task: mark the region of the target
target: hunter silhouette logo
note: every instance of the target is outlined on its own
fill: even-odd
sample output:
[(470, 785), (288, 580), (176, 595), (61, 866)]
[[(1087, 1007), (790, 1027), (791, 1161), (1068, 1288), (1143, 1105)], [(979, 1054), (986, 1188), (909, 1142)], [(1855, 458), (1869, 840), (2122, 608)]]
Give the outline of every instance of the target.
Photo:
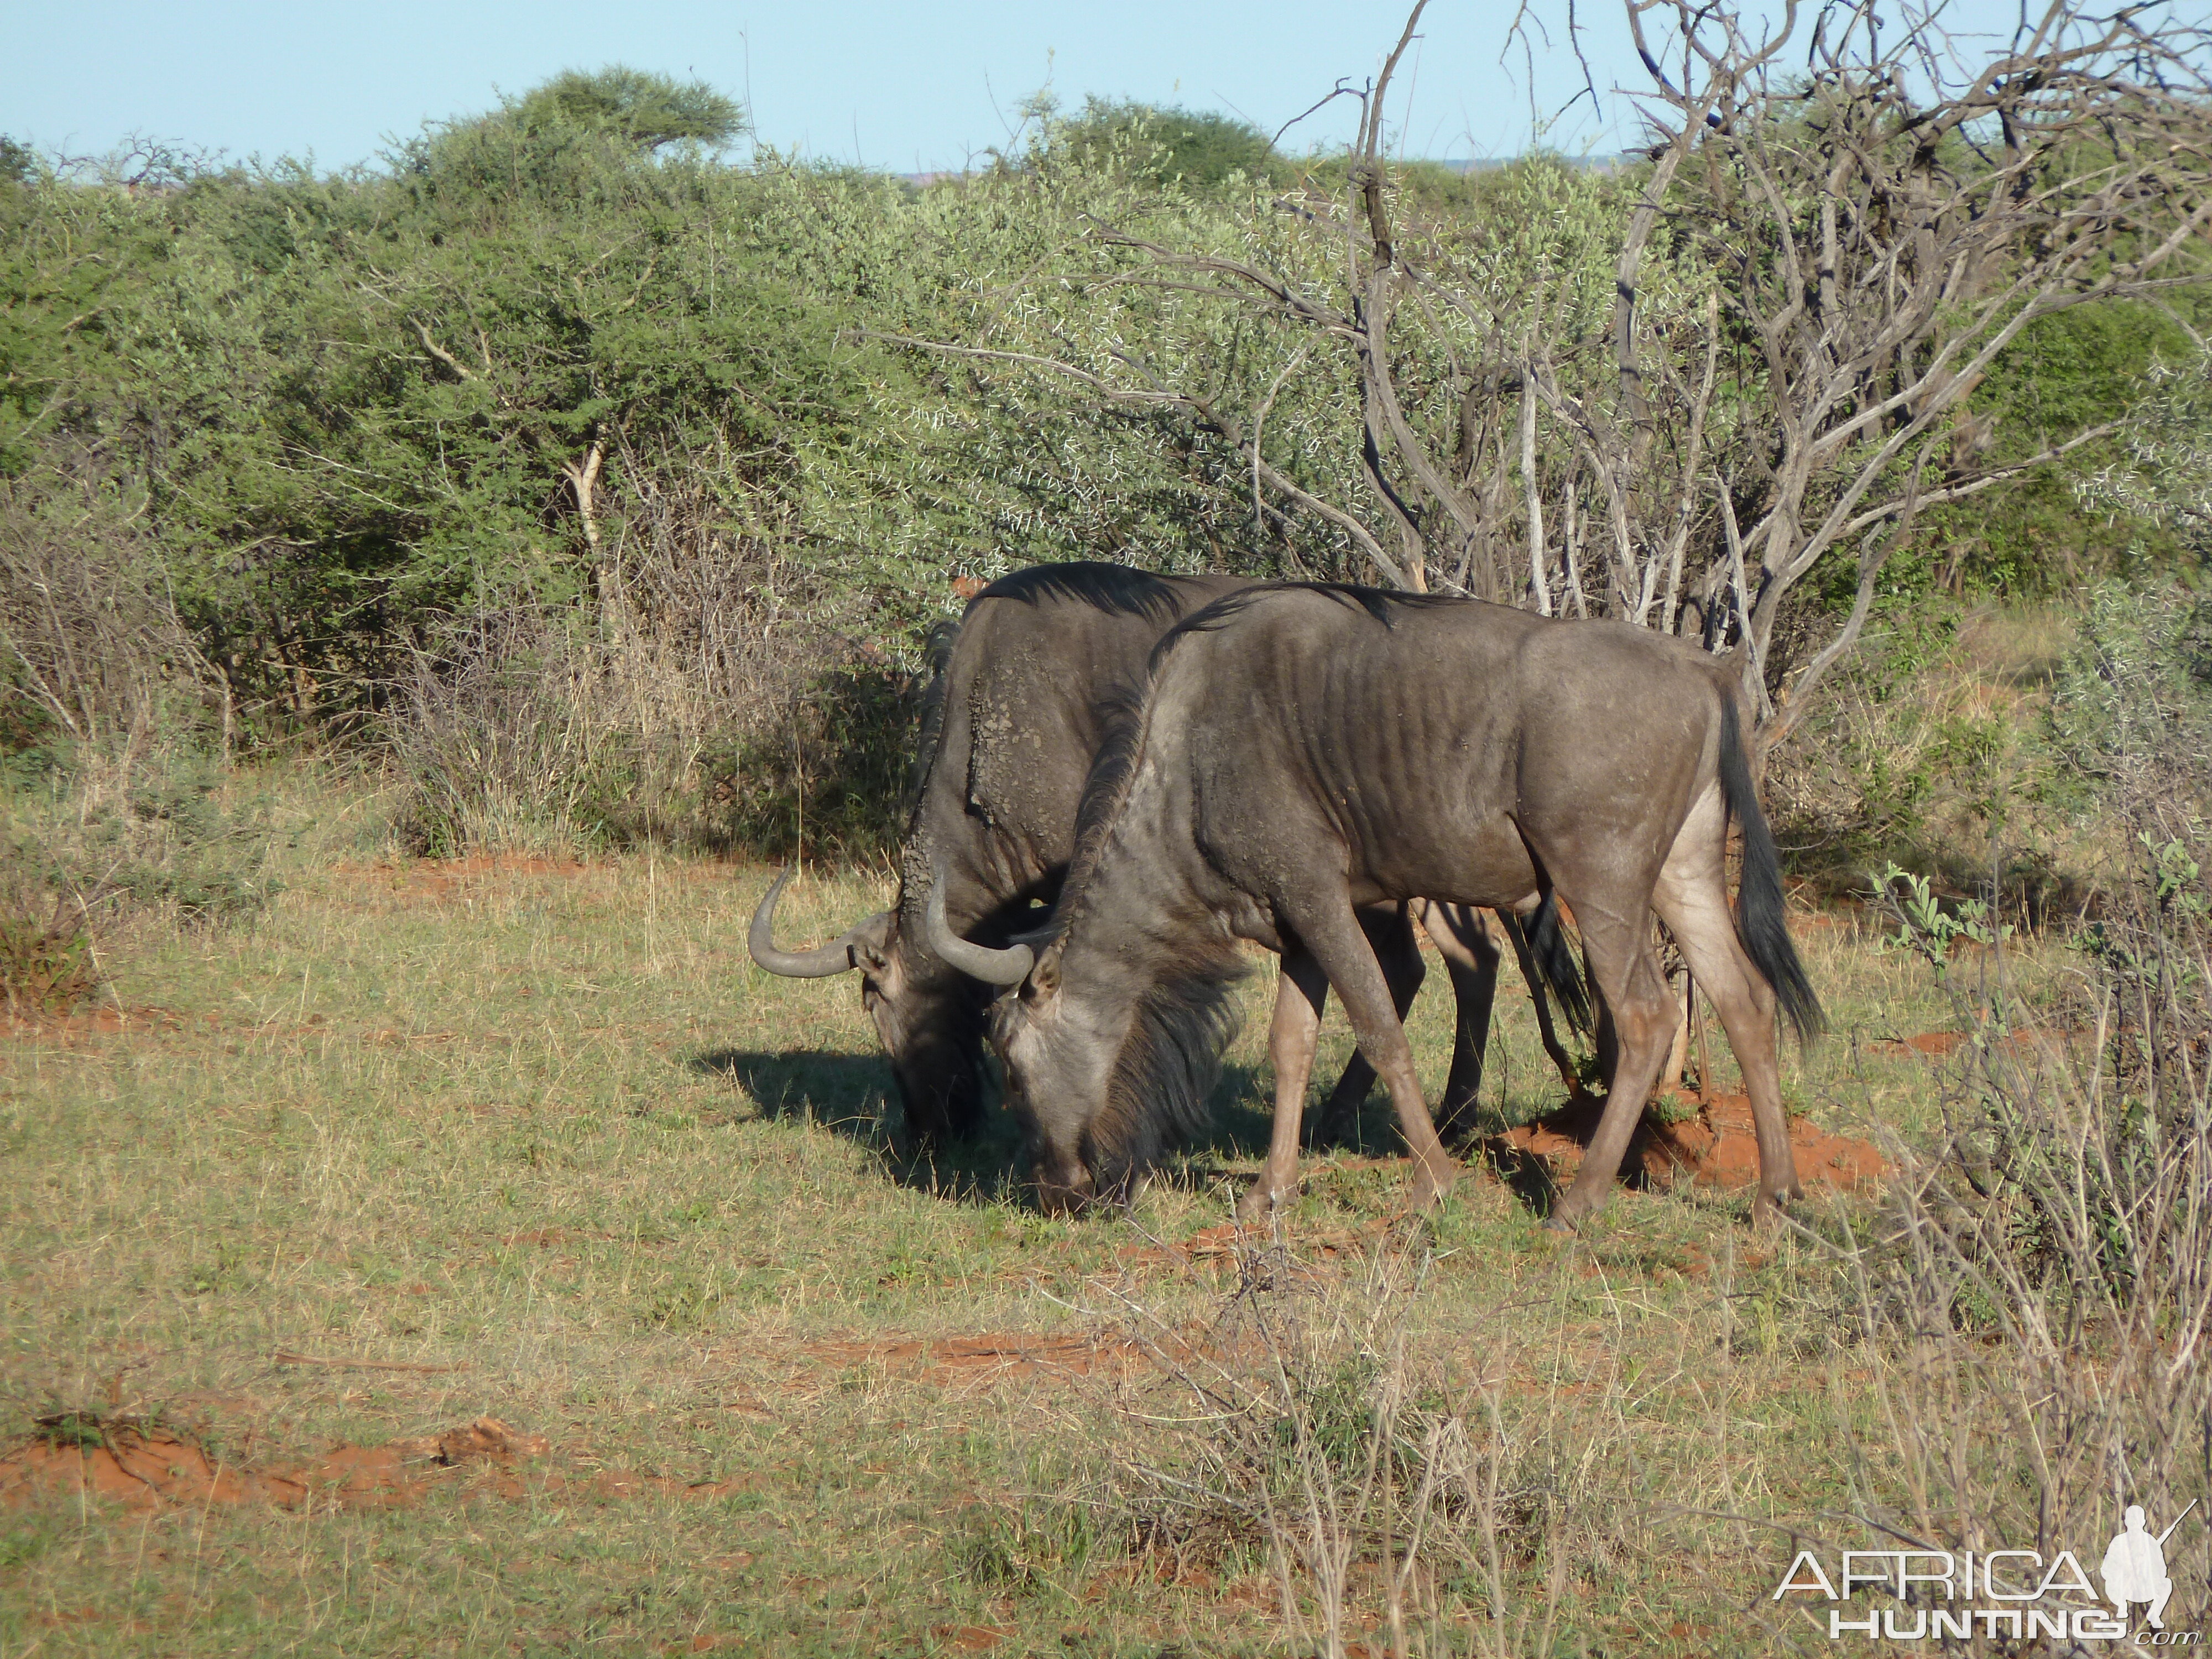
[[(2193, 1500), (2162, 1532), (2152, 1534), (2142, 1506), (2130, 1505), (2101, 1561), (2102, 1597), (2074, 1551), (2063, 1550), (2051, 1559), (2036, 1551), (2008, 1548), (1958, 1553), (1922, 1548), (1844, 1551), (1835, 1577), (1813, 1550), (1800, 1549), (1769, 1599), (1810, 1594), (1833, 1604), (1827, 1609), (1830, 1639), (1857, 1635), (1894, 1642), (1960, 1639), (2119, 1641), (2128, 1638), (2136, 1607), (2147, 1607), (2146, 1627), (2136, 1632), (2133, 1645), (2196, 1647), (2203, 1638), (2197, 1632), (2167, 1632), (2163, 1619), (2174, 1589), (2164, 1547), (2197, 1504)], [(1850, 1607), (1863, 1588), (1886, 1594), (1899, 1605)]]
[(2174, 1589), (2165, 1562), (2163, 1545), (2197, 1504), (2195, 1500), (2164, 1531), (2154, 1537), (2148, 1533), (2145, 1512), (2141, 1505), (2130, 1505), (2124, 1516), (2124, 1530), (2112, 1539), (2100, 1569), (2108, 1596), (2124, 1620), (2132, 1603), (2148, 1602), (2148, 1622), (2154, 1630), (2164, 1630), (2163, 1613)]

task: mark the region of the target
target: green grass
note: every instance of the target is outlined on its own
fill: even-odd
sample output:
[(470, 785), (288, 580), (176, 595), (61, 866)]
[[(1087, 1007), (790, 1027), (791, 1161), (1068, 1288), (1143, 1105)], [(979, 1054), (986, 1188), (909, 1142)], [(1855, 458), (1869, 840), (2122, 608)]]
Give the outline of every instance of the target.
[[(762, 872), (644, 857), (586, 865), (374, 863), (343, 845), (360, 805), (333, 795), (289, 809), (341, 828), (293, 823), (282, 892), (249, 927), (141, 927), (117, 947), (96, 1008), (0, 1039), (0, 1300), (6, 1442), (59, 1410), (167, 1417), (234, 1462), (269, 1468), (496, 1416), (554, 1443), (514, 1480), (463, 1468), (404, 1508), (133, 1507), (38, 1497), (0, 1509), (0, 1652), (78, 1653), (1279, 1653), (1287, 1637), (1267, 1553), (1249, 1540), (1141, 1544), (1136, 1477), (1187, 1453), (1139, 1374), (956, 1367), (897, 1344), (1010, 1333), (1110, 1337), (1139, 1316), (1172, 1331), (1213, 1329), (1241, 1285), (1235, 1261), (1158, 1249), (1219, 1225), (1264, 1141), (1266, 970), (1253, 976), (1217, 1140), (1153, 1184), (1133, 1218), (1043, 1219), (1005, 1181), (1012, 1134), (933, 1170), (898, 1164), (882, 1132), (886, 1072), (850, 983), (771, 980), (746, 961), (742, 937)], [(1579, 1240), (1559, 1241), (1501, 1184), (1470, 1171), (1441, 1216), (1363, 1256), (1401, 1204), (1404, 1176), (1377, 1135), (1374, 1155), (1310, 1160), (1286, 1234), (1314, 1268), (1282, 1293), (1314, 1329), (1373, 1298), (1370, 1270), (1426, 1273), (1390, 1304), (1418, 1389), (1487, 1425), (1504, 1519), (1495, 1573), (1443, 1573), (1428, 1587), (1418, 1651), (1759, 1652), (1771, 1650), (1761, 1602), (1790, 1552), (1757, 1521), (1839, 1507), (1852, 1476), (1838, 1429), (1871, 1410), (1817, 1249), (1752, 1237), (1741, 1195), (1620, 1192)], [(1838, 1034), (1788, 1071), (1790, 1100), (1829, 1129), (1911, 1135), (1932, 1119), (1929, 1063), (1869, 1047), (1946, 1023), (1926, 975), (1850, 921), (1800, 930)], [(1522, 994), (1508, 982), (1489, 1108), (1502, 1124), (1555, 1104)], [(787, 937), (823, 935), (884, 896), (863, 880), (803, 882), (785, 900)], [(1412, 1021), (1425, 1080), (1441, 1082), (1450, 1020), (1439, 969)], [(1347, 1627), (1380, 1652), (1380, 1601), (1356, 1582)], [(278, 1364), (278, 1352), (458, 1369), (413, 1371)], [(617, 1499), (591, 1482), (610, 1469), (676, 1483)], [(1319, 1088), (1349, 1048), (1334, 1014)]]

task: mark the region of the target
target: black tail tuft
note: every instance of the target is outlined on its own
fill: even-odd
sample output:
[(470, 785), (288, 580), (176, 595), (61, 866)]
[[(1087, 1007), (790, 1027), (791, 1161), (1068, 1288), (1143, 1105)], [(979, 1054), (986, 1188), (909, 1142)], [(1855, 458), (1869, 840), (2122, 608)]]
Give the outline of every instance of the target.
[[(1525, 940), (1543, 982), (1537, 994), (1548, 993), (1571, 1029), (1586, 1038), (1593, 1034), (1593, 1014), (1585, 979), (1562, 923), (1556, 892), (1547, 888), (1539, 906), (1526, 927)], [(1509, 927), (1521, 926), (1509, 912), (1501, 914), (1501, 920)]]
[(1776, 845), (1759, 802), (1745, 750), (1739, 714), (1734, 696), (1723, 694), (1720, 775), (1727, 811), (1743, 827), (1742, 866), (1736, 915), (1738, 938), (1751, 961), (1774, 989), (1782, 1012), (1802, 1042), (1810, 1042), (1825, 1030), (1825, 1016), (1787, 930), (1785, 900)]

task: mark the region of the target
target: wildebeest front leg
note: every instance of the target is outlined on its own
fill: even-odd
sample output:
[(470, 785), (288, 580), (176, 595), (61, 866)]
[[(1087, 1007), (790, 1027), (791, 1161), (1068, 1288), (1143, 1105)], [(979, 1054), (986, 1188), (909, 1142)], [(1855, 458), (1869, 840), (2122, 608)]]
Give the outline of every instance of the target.
[(1451, 1189), (1455, 1171), (1439, 1139), (1420, 1092), (1411, 1050), (1384, 976), (1349, 904), (1340, 891), (1297, 904), (1278, 898), (1275, 908), (1321, 966), (1345, 1007), (1360, 1049), (1389, 1090), (1402, 1134), (1416, 1167), (1412, 1201), (1415, 1208), (1430, 1208)]
[(1318, 962), (1303, 949), (1292, 945), (1284, 955), (1268, 1049), (1275, 1076), (1276, 1097), (1269, 1153), (1256, 1184), (1242, 1195), (1237, 1206), (1238, 1219), (1249, 1224), (1262, 1221), (1295, 1191), (1300, 1126), (1328, 982)]
[(1617, 1041), (1617, 1054), (1600, 1124), (1573, 1182), (1554, 1207), (1548, 1224), (1566, 1231), (1604, 1204), (1633, 1133), (1638, 1125), (1673, 1036), (1677, 1009), (1652, 946), (1649, 910), (1640, 902), (1610, 913), (1577, 901), (1576, 913), (1582, 924), (1586, 960), (1612, 1014)]
[[(1369, 907), (1358, 912), (1359, 925), (1388, 984), (1398, 1018), (1402, 1021), (1427, 974), (1407, 906)], [(1352, 1144), (1357, 1139), (1358, 1117), (1375, 1080), (1376, 1072), (1364, 1055), (1355, 1049), (1326, 1103), (1316, 1115), (1309, 1143), (1316, 1147)], [(1316, 1012), (1323, 1004), (1316, 1000)]]

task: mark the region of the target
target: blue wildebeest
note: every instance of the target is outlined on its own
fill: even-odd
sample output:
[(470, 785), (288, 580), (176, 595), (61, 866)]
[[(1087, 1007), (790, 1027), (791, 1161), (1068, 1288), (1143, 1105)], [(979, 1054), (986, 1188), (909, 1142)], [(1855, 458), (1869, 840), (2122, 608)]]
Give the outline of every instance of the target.
[[(1249, 584), (1228, 577), (1164, 577), (1101, 562), (1033, 566), (988, 585), (971, 600), (956, 635), (940, 645), (924, 718), (896, 904), (829, 943), (800, 951), (780, 949), (773, 938), (781, 877), (756, 908), (748, 939), (753, 960), (772, 974), (804, 977), (859, 971), (864, 1003), (890, 1058), (911, 1140), (926, 1144), (970, 1132), (981, 1116), (983, 1012), (994, 989), (963, 969), (1037, 922), (1057, 893), (1073, 848), (1081, 793), (1117, 695), (1144, 680), (1152, 648), (1183, 617)], [(1476, 1097), (1499, 954), (1480, 916), (1431, 905), (1423, 920), (1445, 956), (1459, 1004), (1456, 1047), (1444, 1098), (1448, 1127), (1460, 1122)], [(1538, 964), (1571, 1020), (1587, 1022), (1581, 978), (1551, 913), (1541, 913), (1526, 933), (1509, 917), (1504, 930), (1534, 985)], [(1360, 918), (1401, 1014), (1425, 971), (1402, 905), (1367, 911)], [(1375, 1074), (1356, 1054), (1318, 1120), (1326, 1133), (1339, 1133), (1356, 1115)], [(942, 905), (950, 941), (943, 952), (925, 943), (924, 904)], [(1541, 991), (1535, 999), (1547, 1048), (1571, 1085), (1573, 1068), (1553, 1033)]]
[[(1201, 1113), (1230, 1027), (1241, 939), (1282, 952), (1284, 984), (1270, 1040), (1279, 1097), (1271, 1152), (1247, 1213), (1273, 1206), (1293, 1189), (1298, 1113), (1327, 988), (1342, 997), (1361, 1048), (1388, 1086), (1416, 1165), (1414, 1201), (1432, 1203), (1455, 1173), (1431, 1125), (1388, 987), (1355, 920), (1361, 907), (1416, 895), (1473, 906), (1516, 907), (1556, 893), (1571, 905), (1617, 1036), (1607, 1107), (1577, 1178), (1553, 1211), (1553, 1225), (1570, 1226), (1602, 1203), (1670, 1042), (1676, 1012), (1654, 948), (1653, 915), (1664, 921), (1720, 1016), (1751, 1096), (1761, 1168), (1755, 1209), (1763, 1219), (1797, 1188), (1780, 1100), (1775, 1033), (1778, 1005), (1805, 1037), (1820, 1026), (1820, 1006), (1787, 933), (1777, 852), (1757, 799), (1742, 732), (1747, 712), (1735, 668), (1686, 643), (1619, 623), (1555, 621), (1477, 601), (1276, 584), (1231, 594), (1183, 620), (1154, 649), (1149, 687), (1120, 710), (1086, 785), (1070, 868), (1048, 927), (1036, 939), (975, 953), (975, 970), (1012, 988), (990, 1016), (1013, 1105), (1030, 1127), (1042, 1194), (1066, 1204), (1128, 1194), (1172, 1129)], [(1743, 830), (1742, 878), (1732, 915), (1723, 872), (1731, 822)], [(931, 901), (926, 916), (940, 942), (951, 912)]]

